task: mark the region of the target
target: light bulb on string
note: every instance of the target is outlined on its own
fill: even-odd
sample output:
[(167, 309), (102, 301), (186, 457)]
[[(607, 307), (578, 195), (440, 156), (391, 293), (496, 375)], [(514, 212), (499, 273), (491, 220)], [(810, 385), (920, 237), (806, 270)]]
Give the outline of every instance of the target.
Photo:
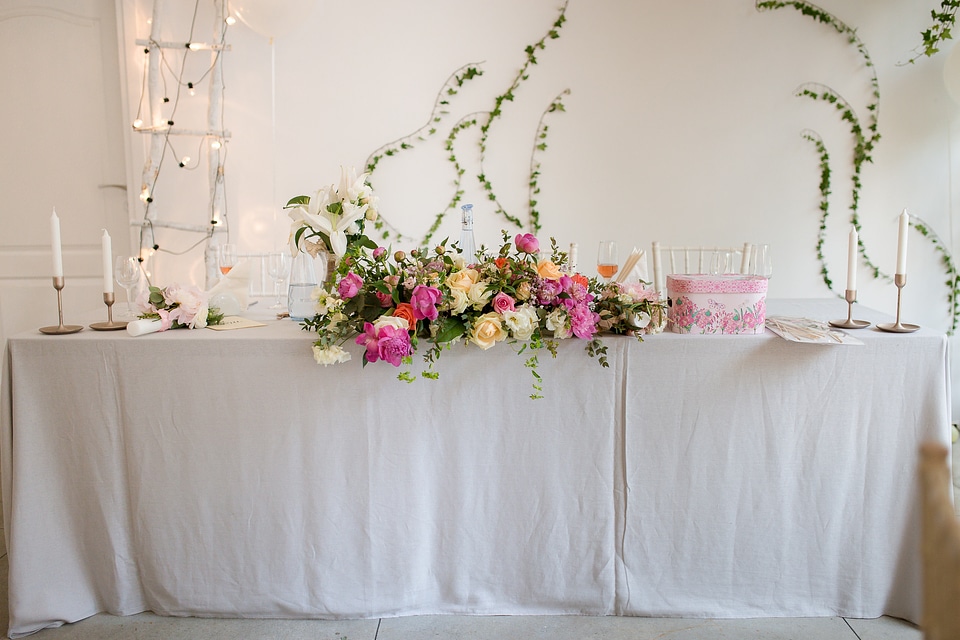
[(180, 167), (184, 167), (189, 164), (189, 163), (191, 159), (189, 156), (183, 156), (179, 164)]
[(220, 149), (222, 145), (221, 141), (218, 139), (216, 139), (211, 142), (211, 148), (217, 150), (215, 149)]
[(195, 96), (196, 94), (195, 88), (193, 82), (187, 82), (188, 92), (190, 96)]
[(143, 120), (139, 118), (138, 118), (133, 121), (132, 125), (134, 129), (140, 129), (143, 125)]
[(151, 201), (149, 188), (147, 186), (143, 186), (140, 196), (141, 201), (145, 203)]
[(228, 26), (232, 26), (236, 24), (236, 18), (232, 15), (228, 15), (225, 20), (225, 21)]

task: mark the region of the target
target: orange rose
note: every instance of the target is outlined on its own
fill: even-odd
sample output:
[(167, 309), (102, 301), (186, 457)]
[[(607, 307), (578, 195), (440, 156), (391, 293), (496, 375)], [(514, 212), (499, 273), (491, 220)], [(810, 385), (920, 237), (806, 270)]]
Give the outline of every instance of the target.
[(394, 309), (391, 316), (406, 319), (409, 325), (409, 330), (415, 330), (416, 326), (416, 318), (414, 317), (413, 308), (409, 303), (399, 303)]
[(497, 257), (494, 261), (494, 263), (499, 270), (504, 269), (508, 262), (506, 258), (502, 257)]
[(581, 285), (585, 287), (589, 287), (589, 281), (587, 277), (578, 273), (574, 273), (576, 274), (571, 275), (571, 279), (576, 283)]

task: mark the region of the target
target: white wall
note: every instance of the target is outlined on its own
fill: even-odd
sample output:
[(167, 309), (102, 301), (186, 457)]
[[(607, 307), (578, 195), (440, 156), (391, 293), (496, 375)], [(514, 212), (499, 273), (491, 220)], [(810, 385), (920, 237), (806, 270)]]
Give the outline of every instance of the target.
[[(648, 246), (650, 242), (771, 243), (776, 271), (770, 287), (771, 297), (822, 297), (832, 295), (823, 283), (814, 250), (819, 226), (818, 156), (800, 132), (809, 128), (821, 134), (831, 156), (833, 185), (825, 251), (836, 290), (843, 293), (850, 212), (851, 135), (832, 107), (793, 95), (803, 82), (825, 83), (848, 99), (865, 122), (870, 86), (861, 58), (843, 36), (790, 8), (759, 13), (751, 0), (686, 0), (682, 1), (570, 0), (560, 38), (550, 41), (490, 135), (486, 170), (506, 208), (524, 217), (530, 152), (539, 113), (559, 91), (569, 88), (565, 112), (550, 119), (549, 149), (542, 155), (542, 236), (580, 243), (581, 265), (591, 264), (599, 239), (614, 236), (628, 245)], [(225, 126), (232, 132), (226, 169), (231, 237), (245, 251), (269, 250), (286, 242), (287, 222), (279, 208), (288, 198), (337, 180), (340, 165), (362, 166), (371, 151), (420, 127), (429, 116), (436, 94), (450, 73), (463, 64), (482, 61), (483, 76), (464, 86), (434, 139), (382, 163), (374, 177), (384, 214), (404, 232), (419, 238), (451, 196), (451, 173), (442, 139), (461, 115), (491, 108), (494, 97), (505, 90), (524, 60), (524, 48), (544, 35), (558, 15), (559, 0), (490, 0), (483, 2), (436, 0), (320, 2), (274, 42), (276, 94), (271, 90), (271, 46), (267, 38), (239, 22), (227, 35)], [(958, 188), (951, 162), (960, 109), (947, 95), (941, 73), (949, 51), (904, 67), (939, 2), (906, 3), (895, 0), (824, 0), (819, 4), (854, 28), (874, 59), (880, 87), (879, 142), (872, 160), (863, 168), (860, 213), (867, 252), (882, 269), (893, 272), (896, 245), (896, 217), (904, 207), (925, 219), (948, 244), (959, 245), (952, 223), (951, 192)], [(928, 241), (911, 234), (908, 287), (904, 291), (904, 319), (944, 330), (950, 327), (943, 273)], [(160, 217), (200, 225), (208, 219), (205, 170), (184, 171), (168, 156), (154, 195)], [(140, 91), (143, 57), (133, 40), (148, 36), (152, 0), (122, 0), (129, 116), (132, 121)], [(494, 218), (474, 178), (477, 128), (463, 134), (456, 149), (466, 165), (466, 200), (475, 202), (478, 239), (493, 244), (506, 224)], [(158, 254), (153, 267), (157, 279), (202, 281), (202, 250), (196, 249), (180, 257)], [(860, 303), (893, 313), (896, 289), (860, 270)], [(194, 3), (169, 1), (163, 21), (164, 39), (187, 41)], [(139, 189), (146, 137), (130, 134), (131, 218), (138, 221), (144, 213), (133, 198)], [(158, 231), (160, 250), (182, 251), (200, 238), (185, 232)], [(203, 127), (202, 84), (195, 107), (183, 103), (177, 125), (194, 116)], [(201, 1), (197, 33), (209, 40), (211, 10)], [(439, 236), (457, 236), (457, 216), (451, 213)], [(271, 125), (271, 96), (276, 98), (276, 128)]]

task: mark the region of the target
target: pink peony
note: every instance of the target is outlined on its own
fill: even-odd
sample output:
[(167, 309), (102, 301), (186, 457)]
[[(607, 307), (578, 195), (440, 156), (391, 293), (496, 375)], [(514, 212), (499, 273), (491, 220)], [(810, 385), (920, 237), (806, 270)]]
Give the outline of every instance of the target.
[(517, 234), (515, 238), (515, 244), (518, 250), (518, 251), (529, 254), (535, 254), (539, 252), (539, 242), (533, 234), (527, 233), (525, 234)]
[(408, 331), (392, 326), (388, 325), (380, 328), (377, 340), (377, 346), (379, 358), (397, 367), (401, 364), (402, 358), (411, 354), (412, 348)]
[(434, 287), (422, 285), (416, 285), (412, 291), (410, 304), (412, 305), (414, 317), (418, 320), (426, 319), (432, 321), (438, 319), (438, 312), (437, 305), (442, 298), (442, 294), (440, 290)]
[(366, 362), (375, 363), (379, 358), (379, 350), (377, 330), (371, 322), (364, 322), (364, 332), (355, 339), (356, 344), (364, 346), (366, 350), (364, 357)]
[(358, 294), (360, 289), (364, 284), (362, 278), (350, 271), (347, 275), (342, 278), (338, 285), (338, 292), (344, 300), (350, 299), (354, 297)]

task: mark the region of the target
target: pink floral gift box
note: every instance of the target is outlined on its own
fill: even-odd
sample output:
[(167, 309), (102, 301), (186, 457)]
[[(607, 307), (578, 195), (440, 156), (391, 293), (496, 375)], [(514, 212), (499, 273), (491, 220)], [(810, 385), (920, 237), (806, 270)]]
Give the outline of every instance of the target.
[(666, 276), (668, 303), (668, 323), (673, 332), (692, 334), (762, 334), (765, 328), (765, 303), (768, 281), (766, 277), (747, 275), (684, 275), (676, 274)]

